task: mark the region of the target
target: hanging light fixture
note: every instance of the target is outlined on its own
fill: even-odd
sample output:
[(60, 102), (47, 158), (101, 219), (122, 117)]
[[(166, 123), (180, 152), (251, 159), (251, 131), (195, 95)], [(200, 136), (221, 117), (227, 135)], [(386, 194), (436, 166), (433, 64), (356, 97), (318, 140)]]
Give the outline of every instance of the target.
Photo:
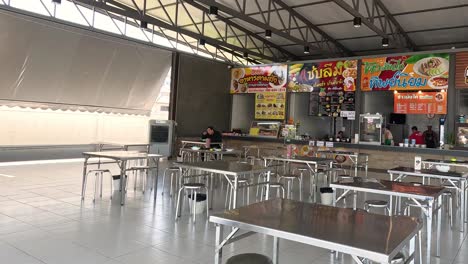
[(361, 27), (361, 18), (359, 17), (355, 17), (353, 21), (353, 25), (356, 29), (357, 28)]
[(205, 46), (206, 42), (206, 40), (202, 38), (200, 39), (199, 40), (199, 45), (204, 46)]
[(304, 46), (304, 54), (309, 54), (310, 52), (310, 50), (309, 46)]
[(246, 52), (243, 53), (243, 58), (248, 58), (248, 53)]
[(61, 4), (61, 0), (52, 0), (52, 3), (55, 4)]
[(388, 47), (389, 45), (389, 39), (387, 38), (382, 38), (382, 46), (384, 47)]
[(140, 23), (140, 28), (147, 29), (148, 27), (148, 22), (142, 20)]
[(268, 40), (269, 39), (272, 37), (272, 31), (268, 29), (266, 30), (265, 31), (265, 36)]
[(209, 15), (212, 17), (216, 17), (218, 14), (218, 8), (215, 6), (210, 6), (209, 9)]

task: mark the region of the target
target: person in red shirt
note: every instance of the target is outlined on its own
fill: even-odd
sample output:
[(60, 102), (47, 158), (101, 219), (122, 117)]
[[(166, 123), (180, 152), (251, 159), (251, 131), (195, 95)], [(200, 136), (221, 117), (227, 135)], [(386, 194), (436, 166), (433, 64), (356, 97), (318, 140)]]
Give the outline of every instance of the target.
[(415, 139), (415, 144), (425, 144), (424, 137), (423, 138), (423, 133), (420, 132), (416, 126), (414, 126), (410, 129), (412, 129), (412, 133), (409, 137), (409, 141), (411, 145), (413, 139)]

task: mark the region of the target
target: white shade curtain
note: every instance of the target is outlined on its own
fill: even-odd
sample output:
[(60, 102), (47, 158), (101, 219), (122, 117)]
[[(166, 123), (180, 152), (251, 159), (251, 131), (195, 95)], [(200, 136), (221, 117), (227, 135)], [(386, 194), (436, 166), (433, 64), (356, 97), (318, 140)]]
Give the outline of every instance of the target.
[(149, 114), (171, 65), (172, 52), (147, 46), (89, 31), (2, 11), (0, 15), (0, 105), (69, 110), (108, 112), (132, 114)]

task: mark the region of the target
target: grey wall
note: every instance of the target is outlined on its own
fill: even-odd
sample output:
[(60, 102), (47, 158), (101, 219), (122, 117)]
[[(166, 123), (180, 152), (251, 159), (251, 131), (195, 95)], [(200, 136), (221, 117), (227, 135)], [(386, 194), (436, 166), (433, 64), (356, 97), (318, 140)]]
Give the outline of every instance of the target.
[(300, 125), (298, 133), (301, 134), (309, 134), (313, 138), (319, 139), (325, 136), (330, 134), (331, 130), (331, 118), (327, 117), (323, 117), (311, 116), (308, 115), (309, 107), (309, 101), (310, 93), (291, 93), (289, 99), (289, 116), (294, 119), (295, 124), (299, 121)]
[(248, 133), (252, 122), (255, 118), (255, 94), (236, 94), (232, 96), (232, 106), (233, 111), (231, 117), (231, 129), (241, 129), (243, 133)]
[(211, 125), (220, 131), (229, 129), (230, 122), (231, 102), (229, 93), (230, 71), (226, 64), (189, 55), (181, 54), (179, 57), (179, 68), (177, 84), (177, 94), (175, 114), (177, 125), (177, 136), (199, 136), (206, 127)]

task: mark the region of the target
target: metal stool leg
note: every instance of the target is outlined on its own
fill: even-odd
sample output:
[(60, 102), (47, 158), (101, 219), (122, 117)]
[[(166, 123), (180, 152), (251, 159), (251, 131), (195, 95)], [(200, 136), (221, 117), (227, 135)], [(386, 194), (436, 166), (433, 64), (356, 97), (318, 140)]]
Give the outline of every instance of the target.
[(103, 172), (100, 172), (99, 176), (100, 188), (100, 198), (102, 199), (103, 183)]
[(176, 213), (175, 220), (177, 220), (180, 215), (181, 203), (180, 205), (181, 201), (181, 197), (183, 190), (184, 192), (184, 188), (183, 186), (179, 189), (178, 193), (176, 207)]

